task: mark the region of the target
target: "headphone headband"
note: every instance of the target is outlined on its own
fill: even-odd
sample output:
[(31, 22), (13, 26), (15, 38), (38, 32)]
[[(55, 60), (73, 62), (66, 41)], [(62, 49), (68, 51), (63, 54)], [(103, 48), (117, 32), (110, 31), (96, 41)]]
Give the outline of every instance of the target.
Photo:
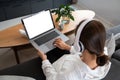
[[(79, 39), (81, 35), (81, 33), (83, 29), (86, 25), (88, 23), (94, 19), (86, 19), (79, 27), (77, 31), (77, 33), (75, 38), (75, 42), (73, 46), (74, 46), (75, 50), (83, 52), (82, 51), (84, 50), (84, 46), (80, 40), (79, 42)], [(79, 44), (80, 44), (80, 45), (79, 46)], [(80, 48), (80, 46), (81, 46), (81, 47)]]

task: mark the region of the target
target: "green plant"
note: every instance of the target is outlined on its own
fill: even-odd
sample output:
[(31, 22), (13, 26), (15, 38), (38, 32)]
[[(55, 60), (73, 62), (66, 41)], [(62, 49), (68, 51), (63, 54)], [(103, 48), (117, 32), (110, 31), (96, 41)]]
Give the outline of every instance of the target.
[(56, 14), (57, 15), (59, 16), (56, 18), (56, 22), (58, 22), (59, 21), (61, 17), (66, 17), (74, 21), (74, 18), (72, 14), (72, 10), (73, 11), (75, 10), (68, 5), (61, 5), (60, 7), (52, 10), (51, 12)]

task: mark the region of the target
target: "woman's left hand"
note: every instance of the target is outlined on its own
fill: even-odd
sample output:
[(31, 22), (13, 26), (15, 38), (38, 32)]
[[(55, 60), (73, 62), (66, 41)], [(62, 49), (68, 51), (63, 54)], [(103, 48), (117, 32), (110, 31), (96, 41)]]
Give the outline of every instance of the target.
[(47, 57), (45, 53), (41, 51), (38, 51), (38, 54), (42, 60), (47, 60)]

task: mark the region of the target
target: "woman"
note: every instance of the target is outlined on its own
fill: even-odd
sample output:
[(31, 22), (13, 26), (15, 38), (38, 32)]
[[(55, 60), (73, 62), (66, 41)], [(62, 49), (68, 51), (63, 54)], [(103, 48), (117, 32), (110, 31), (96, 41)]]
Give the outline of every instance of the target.
[(47, 56), (41, 51), (39, 51), (39, 55), (43, 61), (42, 62), (42, 68), (47, 80), (99, 80), (105, 77), (109, 70), (111, 65), (111, 61), (110, 63), (108, 56), (104, 53), (104, 48), (105, 44), (106, 36), (105, 28), (104, 28), (103, 24), (96, 20), (87, 19), (87, 20), (81, 22), (78, 26), (76, 32), (76, 36), (75, 41), (73, 46), (70, 46), (62, 41), (61, 39), (56, 39), (54, 43), (55, 46), (63, 50), (67, 50), (70, 51), (70, 54), (65, 55), (52, 64), (47, 60)]

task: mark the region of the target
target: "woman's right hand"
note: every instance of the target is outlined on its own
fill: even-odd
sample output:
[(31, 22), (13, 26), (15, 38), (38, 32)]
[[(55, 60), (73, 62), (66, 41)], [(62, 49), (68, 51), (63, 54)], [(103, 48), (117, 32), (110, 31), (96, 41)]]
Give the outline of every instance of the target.
[(64, 42), (61, 38), (59, 38), (55, 40), (54, 43), (55, 46), (63, 50), (68, 50), (68, 52), (71, 48), (71, 46), (70, 46)]

